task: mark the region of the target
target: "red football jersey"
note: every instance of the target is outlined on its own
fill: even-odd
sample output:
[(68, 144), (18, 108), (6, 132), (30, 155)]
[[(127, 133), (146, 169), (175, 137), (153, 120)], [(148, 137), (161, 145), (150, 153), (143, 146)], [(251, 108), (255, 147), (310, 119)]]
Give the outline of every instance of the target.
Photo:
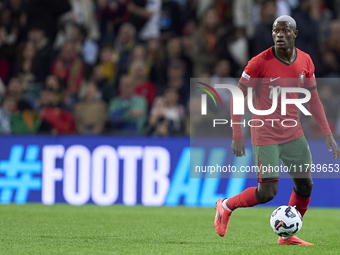
[[(243, 72), (238, 85), (246, 89), (251, 86), (255, 92), (253, 103), (255, 109), (260, 110), (267, 110), (272, 107), (273, 99), (273, 89), (278, 90), (278, 102), (276, 110), (271, 115), (259, 115), (253, 114), (253, 119), (258, 119), (264, 121), (251, 121), (251, 136), (253, 145), (261, 145), (280, 144), (294, 140), (304, 135), (299, 119), (296, 106), (292, 104), (287, 104), (285, 116), (281, 115), (281, 88), (288, 87), (299, 87), (305, 88), (311, 91), (317, 88), (314, 73), (314, 65), (309, 55), (300, 50), (295, 47), (295, 56), (292, 63), (288, 63), (279, 58), (275, 53), (275, 48), (273, 46), (251, 59)], [(286, 93), (286, 99), (299, 99), (299, 93)], [(288, 119), (297, 121), (284, 121), (282, 126), (282, 121)], [(293, 127), (297, 123), (295, 127)]]

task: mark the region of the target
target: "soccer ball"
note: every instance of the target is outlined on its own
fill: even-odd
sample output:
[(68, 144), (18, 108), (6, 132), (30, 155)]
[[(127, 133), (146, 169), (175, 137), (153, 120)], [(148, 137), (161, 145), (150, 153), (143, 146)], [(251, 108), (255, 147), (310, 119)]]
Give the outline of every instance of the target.
[(276, 209), (275, 209), (271, 216), (270, 220), (270, 224), (272, 228), (275, 233), (282, 237), (289, 237), (294, 235), (301, 229), (302, 225), (302, 218), (299, 212), (300, 211), (297, 211), (295, 207), (289, 206), (280, 206)]

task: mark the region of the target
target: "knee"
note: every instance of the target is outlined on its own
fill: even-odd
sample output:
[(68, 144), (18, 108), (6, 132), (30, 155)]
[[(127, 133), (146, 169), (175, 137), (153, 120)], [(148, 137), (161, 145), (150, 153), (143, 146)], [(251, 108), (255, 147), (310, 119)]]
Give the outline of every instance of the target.
[(295, 185), (295, 190), (297, 194), (304, 197), (308, 197), (310, 196), (314, 185), (312, 179), (307, 179), (303, 181), (298, 183), (299, 184)]
[(274, 198), (277, 193), (278, 189), (277, 183), (273, 183), (273, 185), (268, 185), (264, 188), (258, 190), (260, 199), (261, 199), (261, 203), (266, 203), (270, 201)]

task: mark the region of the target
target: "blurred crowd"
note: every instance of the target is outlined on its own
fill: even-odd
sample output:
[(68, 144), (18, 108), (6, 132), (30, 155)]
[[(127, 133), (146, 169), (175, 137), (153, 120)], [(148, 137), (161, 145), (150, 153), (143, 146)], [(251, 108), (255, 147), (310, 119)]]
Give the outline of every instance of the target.
[[(295, 46), (311, 55), (314, 62), (317, 77), (332, 78), (330, 82), (320, 83), (318, 88), (331, 128), (335, 135), (340, 136), (340, 84), (336, 82), (340, 77), (340, 1), (334, 0), (0, 0), (0, 134), (90, 134), (166, 136), (190, 136), (190, 113), (200, 111), (199, 101), (190, 98), (190, 78), (211, 78), (212, 84), (224, 82), (236, 84), (239, 76), (250, 58), (273, 45), (271, 34), (272, 24), (276, 17), (286, 14), (292, 16), (296, 21), (299, 32)], [(312, 118), (301, 118), (307, 137), (322, 137), (323, 135)]]

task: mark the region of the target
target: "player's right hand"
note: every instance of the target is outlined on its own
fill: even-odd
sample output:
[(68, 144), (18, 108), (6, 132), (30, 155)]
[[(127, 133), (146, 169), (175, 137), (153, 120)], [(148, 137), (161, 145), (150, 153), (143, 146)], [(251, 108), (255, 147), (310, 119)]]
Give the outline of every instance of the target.
[(245, 153), (245, 148), (244, 141), (242, 140), (233, 140), (231, 146), (232, 149), (235, 156), (239, 157), (247, 155)]
[(334, 152), (332, 154), (332, 158), (336, 159), (338, 158), (340, 154), (340, 150), (333, 136), (332, 135), (328, 135), (327, 137), (326, 135), (326, 144), (330, 153), (332, 150), (331, 146), (332, 147), (334, 148)]

